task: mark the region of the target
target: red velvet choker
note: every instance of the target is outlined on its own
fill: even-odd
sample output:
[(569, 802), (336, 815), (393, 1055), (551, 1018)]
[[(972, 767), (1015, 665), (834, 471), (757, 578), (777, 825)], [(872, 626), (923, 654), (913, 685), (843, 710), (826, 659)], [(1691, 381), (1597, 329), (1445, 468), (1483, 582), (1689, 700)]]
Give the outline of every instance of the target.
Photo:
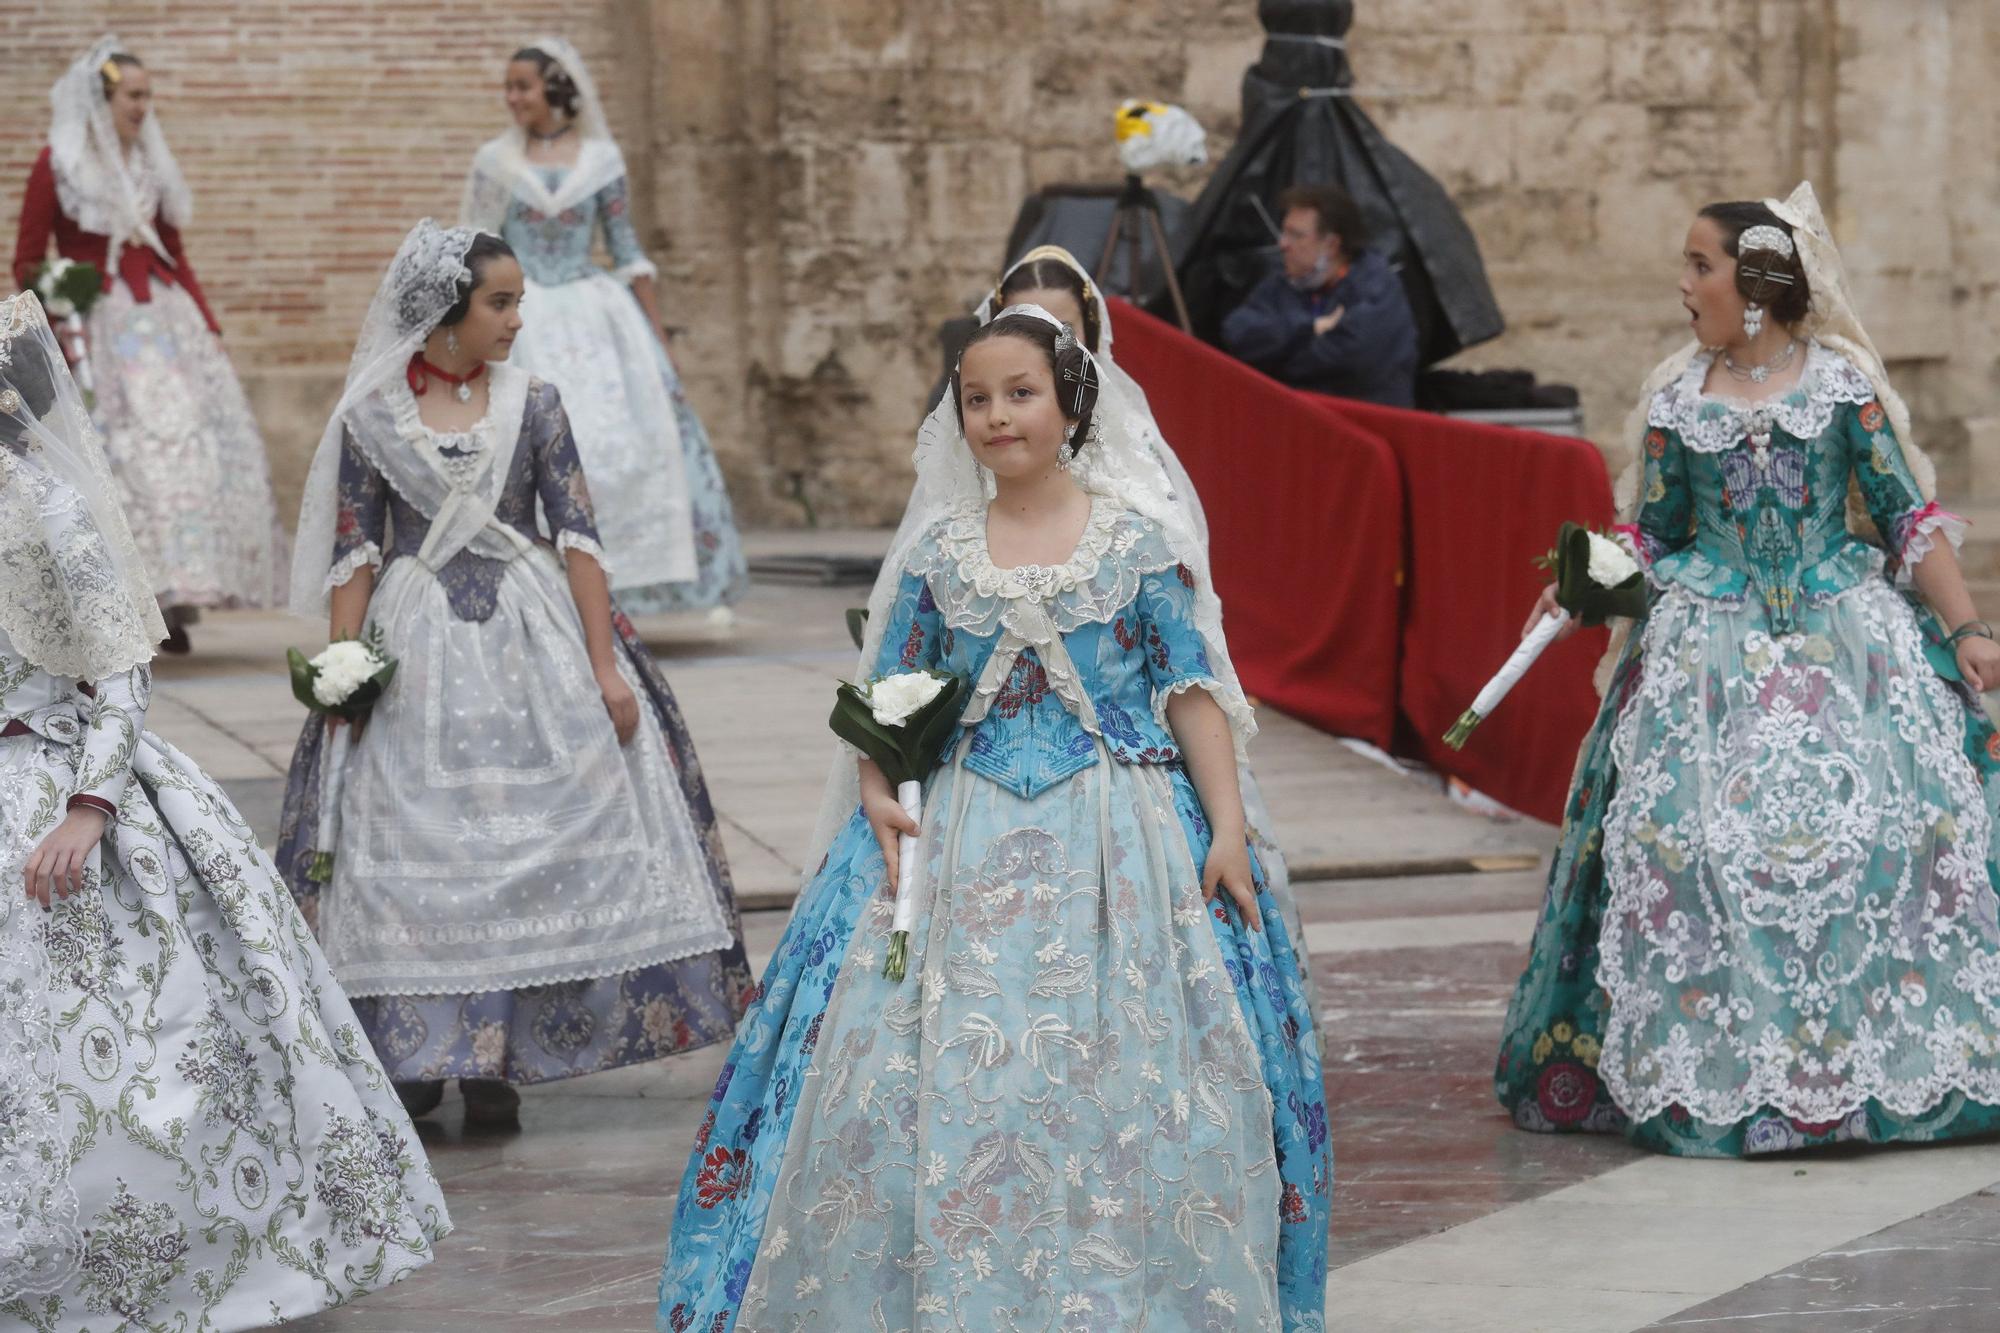
[(453, 386), (454, 393), (460, 402), (469, 402), (472, 395), (470, 384), (485, 374), (486, 366), (482, 361), (464, 375), (455, 375), (428, 362), (420, 351), (412, 356), (406, 372), (406, 379), (413, 394), (420, 397), (426, 393), (429, 379), (435, 379)]

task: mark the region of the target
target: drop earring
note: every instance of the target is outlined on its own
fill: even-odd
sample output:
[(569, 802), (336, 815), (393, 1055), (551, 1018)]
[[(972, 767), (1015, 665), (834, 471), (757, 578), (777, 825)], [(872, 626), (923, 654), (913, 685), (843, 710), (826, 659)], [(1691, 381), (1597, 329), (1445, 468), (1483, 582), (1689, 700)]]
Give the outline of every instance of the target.
[(1747, 336), (1753, 340), (1759, 335), (1764, 324), (1765, 312), (1762, 305), (1753, 301), (1746, 306), (1743, 318), (1743, 326)]
[(447, 330), (446, 346), (447, 354), (455, 359), (458, 355), (460, 349), (455, 330)]

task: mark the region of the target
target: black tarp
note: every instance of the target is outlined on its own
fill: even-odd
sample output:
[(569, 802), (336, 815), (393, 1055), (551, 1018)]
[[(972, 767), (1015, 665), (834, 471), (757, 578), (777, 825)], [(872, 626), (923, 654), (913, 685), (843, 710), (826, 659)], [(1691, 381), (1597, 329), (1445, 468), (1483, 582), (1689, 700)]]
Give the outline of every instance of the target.
[[(1295, 183), (1334, 182), (1356, 198), (1371, 229), (1371, 247), (1386, 253), (1403, 278), (1419, 328), (1419, 365), (1428, 366), (1464, 348), (1498, 336), (1504, 327), (1474, 237), (1442, 185), (1387, 140), (1346, 91), (1355, 83), (1344, 40), (1353, 18), (1353, 0), (1261, 0), (1258, 14), (1268, 34), (1262, 56), (1243, 78), (1243, 131), (1172, 238), (1176, 262), (1197, 335), (1216, 343), (1221, 320), (1276, 262), (1272, 226), (1281, 192)], [(1148, 307), (1171, 319), (1171, 305), (1162, 286), (1149, 290)]]

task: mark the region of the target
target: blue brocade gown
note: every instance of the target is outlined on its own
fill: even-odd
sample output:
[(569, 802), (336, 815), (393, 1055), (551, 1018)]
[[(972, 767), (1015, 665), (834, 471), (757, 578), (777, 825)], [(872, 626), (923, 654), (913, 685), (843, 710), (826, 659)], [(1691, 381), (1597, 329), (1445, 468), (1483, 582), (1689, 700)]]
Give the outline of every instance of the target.
[(1191, 583), (1149, 521), (1100, 499), (1071, 562), (1028, 573), (996, 570), (985, 551), (983, 509), (968, 506), (926, 533), (905, 567), (876, 670), (944, 667), (977, 682), (958, 742), (926, 782), (921, 849), (931, 892), (901, 984), (881, 977), (892, 913), (878, 842), (857, 809), (810, 880), (718, 1081), (683, 1180), (662, 1281), (659, 1326), (677, 1333), (761, 1329), (1321, 1329), (1333, 1162), (1306, 976), (1278, 903), (1264, 891), (1261, 933), (1200, 894), (1210, 830), (1164, 717), (1171, 694), (1213, 684), (1192, 617)]

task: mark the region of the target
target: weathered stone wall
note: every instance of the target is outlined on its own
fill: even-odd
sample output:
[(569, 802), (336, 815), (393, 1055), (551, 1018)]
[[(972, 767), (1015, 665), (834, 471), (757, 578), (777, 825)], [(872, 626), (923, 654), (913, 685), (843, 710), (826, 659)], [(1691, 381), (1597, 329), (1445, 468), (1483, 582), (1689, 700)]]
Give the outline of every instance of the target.
[[(1183, 101), (1210, 128), (1216, 157), (1236, 130), (1239, 77), (1261, 44), (1253, 0), (599, 0), (568, 6), (563, 18), (604, 89), (639, 190), (643, 227), (692, 397), (709, 422), (740, 510), (751, 523), (892, 521), (900, 503), (915, 417), (937, 365), (932, 331), (989, 283), (1018, 200), (1054, 180), (1115, 180), (1108, 115), (1124, 95)], [(1983, 0), (1519, 0), (1359, 0), (1352, 52), (1362, 99), (1392, 138), (1433, 170), (1459, 198), (1483, 245), (1511, 332), (1465, 358), (1579, 384), (1592, 433), (1609, 445), (1644, 370), (1681, 338), (1676, 253), (1691, 210), (1708, 199), (1782, 192), (1804, 174), (1817, 180), (1852, 259), (1862, 308), (1954, 479), (1963, 421), (2000, 415), (2000, 153), (2000, 23)], [(154, 66), (161, 113), (198, 196), (190, 243), (260, 415), (289, 504), (377, 274), (409, 221), (455, 213), (466, 159), (504, 121), (497, 88), (505, 55), (549, 21), (549, 7), (512, 0), (69, 0), (0, 0), (0, 25), (13, 77), (0, 86), (0, 209), (10, 213), (46, 122), (46, 84), (99, 31), (116, 27)], [(1201, 173), (1159, 183), (1192, 192)]]

